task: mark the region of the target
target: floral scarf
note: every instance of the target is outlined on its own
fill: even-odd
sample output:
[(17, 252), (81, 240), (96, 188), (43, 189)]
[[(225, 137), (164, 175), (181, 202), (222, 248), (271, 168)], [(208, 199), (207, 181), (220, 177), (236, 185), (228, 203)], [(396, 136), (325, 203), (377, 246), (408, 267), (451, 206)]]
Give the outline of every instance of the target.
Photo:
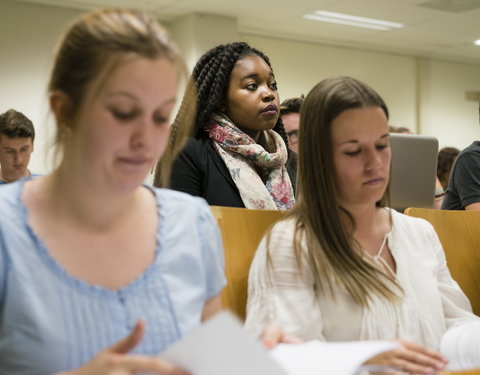
[(212, 123), (205, 128), (226, 165), (239, 191), (246, 208), (258, 209), (285, 210), (293, 207), (295, 200), (292, 185), (285, 166), (288, 157), (287, 148), (281, 136), (273, 130), (262, 131), (268, 149), (276, 151), (269, 152), (245, 133), (239, 129), (224, 115), (214, 115)]

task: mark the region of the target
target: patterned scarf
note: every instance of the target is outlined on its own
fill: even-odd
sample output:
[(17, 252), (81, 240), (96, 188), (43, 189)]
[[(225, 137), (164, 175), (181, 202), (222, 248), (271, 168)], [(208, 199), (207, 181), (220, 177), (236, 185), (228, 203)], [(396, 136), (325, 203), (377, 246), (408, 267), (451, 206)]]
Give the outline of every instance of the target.
[(224, 115), (214, 115), (211, 123), (206, 128), (210, 138), (214, 141), (215, 147), (225, 163), (239, 191), (246, 208), (280, 210), (290, 209), (294, 205), (295, 201), (292, 185), (285, 166), (288, 157), (287, 148), (281, 136), (273, 130), (262, 131), (268, 150), (276, 150), (271, 153), (238, 128)]

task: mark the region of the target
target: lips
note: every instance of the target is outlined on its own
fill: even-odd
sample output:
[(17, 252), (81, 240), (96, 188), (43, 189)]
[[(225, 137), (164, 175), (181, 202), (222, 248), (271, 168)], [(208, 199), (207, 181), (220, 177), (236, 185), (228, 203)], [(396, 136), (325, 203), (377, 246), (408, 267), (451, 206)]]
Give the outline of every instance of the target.
[(260, 112), (264, 113), (268, 113), (272, 112), (273, 113), (277, 113), (278, 111), (277, 105), (271, 104), (267, 106)]
[(379, 178), (376, 178), (369, 180), (363, 183), (366, 185), (375, 184), (376, 184), (384, 182), (385, 179), (381, 177), (377, 177)]
[(150, 162), (150, 159), (141, 157), (124, 157), (119, 159), (121, 160), (119, 161), (132, 165), (142, 165)]

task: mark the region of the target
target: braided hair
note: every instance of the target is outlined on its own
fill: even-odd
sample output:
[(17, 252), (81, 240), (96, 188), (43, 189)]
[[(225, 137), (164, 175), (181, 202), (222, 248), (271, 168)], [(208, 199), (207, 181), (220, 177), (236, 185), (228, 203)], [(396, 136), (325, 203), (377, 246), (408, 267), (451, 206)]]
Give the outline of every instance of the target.
[[(213, 113), (219, 110), (220, 106), (224, 103), (227, 93), (230, 81), (230, 77), (235, 64), (239, 60), (247, 56), (256, 55), (262, 58), (268, 65), (271, 68), (270, 60), (265, 54), (244, 42), (235, 42), (228, 44), (220, 45), (206, 52), (199, 60), (195, 66), (192, 75), (197, 87), (197, 113), (195, 121), (195, 137), (199, 137), (203, 132), (205, 127), (211, 120)], [(280, 116), (273, 130), (281, 135), (288, 148), (288, 140)]]
[[(248, 56), (256, 55), (263, 59), (271, 69), (270, 60), (265, 54), (244, 42), (235, 42), (216, 46), (205, 53), (197, 62), (192, 72), (192, 85), (186, 92), (181, 105), (184, 109), (192, 105), (192, 97), (188, 91), (195, 92), (196, 96), (196, 112), (192, 135), (196, 138), (202, 137), (205, 133), (205, 128), (210, 122), (214, 113), (219, 111), (226, 99), (232, 71), (237, 61)], [(181, 109), (171, 127), (170, 147), (156, 166), (154, 181), (154, 186), (168, 186), (169, 173), (168, 168), (164, 169), (165, 160), (173, 160), (185, 143), (176, 146), (176, 133), (182, 130), (177, 128), (177, 124), (185, 123)], [(288, 139), (280, 115), (273, 129), (280, 135), (288, 148)]]

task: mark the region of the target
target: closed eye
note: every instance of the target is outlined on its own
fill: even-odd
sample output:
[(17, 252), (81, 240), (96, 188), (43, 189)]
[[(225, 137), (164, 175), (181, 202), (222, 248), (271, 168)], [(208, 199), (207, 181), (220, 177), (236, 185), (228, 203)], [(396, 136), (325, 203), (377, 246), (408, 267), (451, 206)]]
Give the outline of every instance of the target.
[(359, 149), (355, 151), (349, 151), (344, 153), (348, 156), (351, 156), (352, 157), (357, 155), (360, 154), (361, 150), (362, 149)]
[(160, 116), (155, 116), (154, 119), (155, 124), (159, 125), (159, 126), (163, 125), (168, 124), (169, 120), (169, 118), (168, 117)]
[(135, 110), (126, 112), (116, 110), (112, 110), (112, 115), (113, 113), (114, 117), (121, 121), (129, 121), (133, 119), (137, 116), (139, 112)]
[(377, 145), (376, 148), (378, 150), (383, 150), (389, 147), (389, 145), (385, 144), (386, 145), (381, 144), (383, 145)]

